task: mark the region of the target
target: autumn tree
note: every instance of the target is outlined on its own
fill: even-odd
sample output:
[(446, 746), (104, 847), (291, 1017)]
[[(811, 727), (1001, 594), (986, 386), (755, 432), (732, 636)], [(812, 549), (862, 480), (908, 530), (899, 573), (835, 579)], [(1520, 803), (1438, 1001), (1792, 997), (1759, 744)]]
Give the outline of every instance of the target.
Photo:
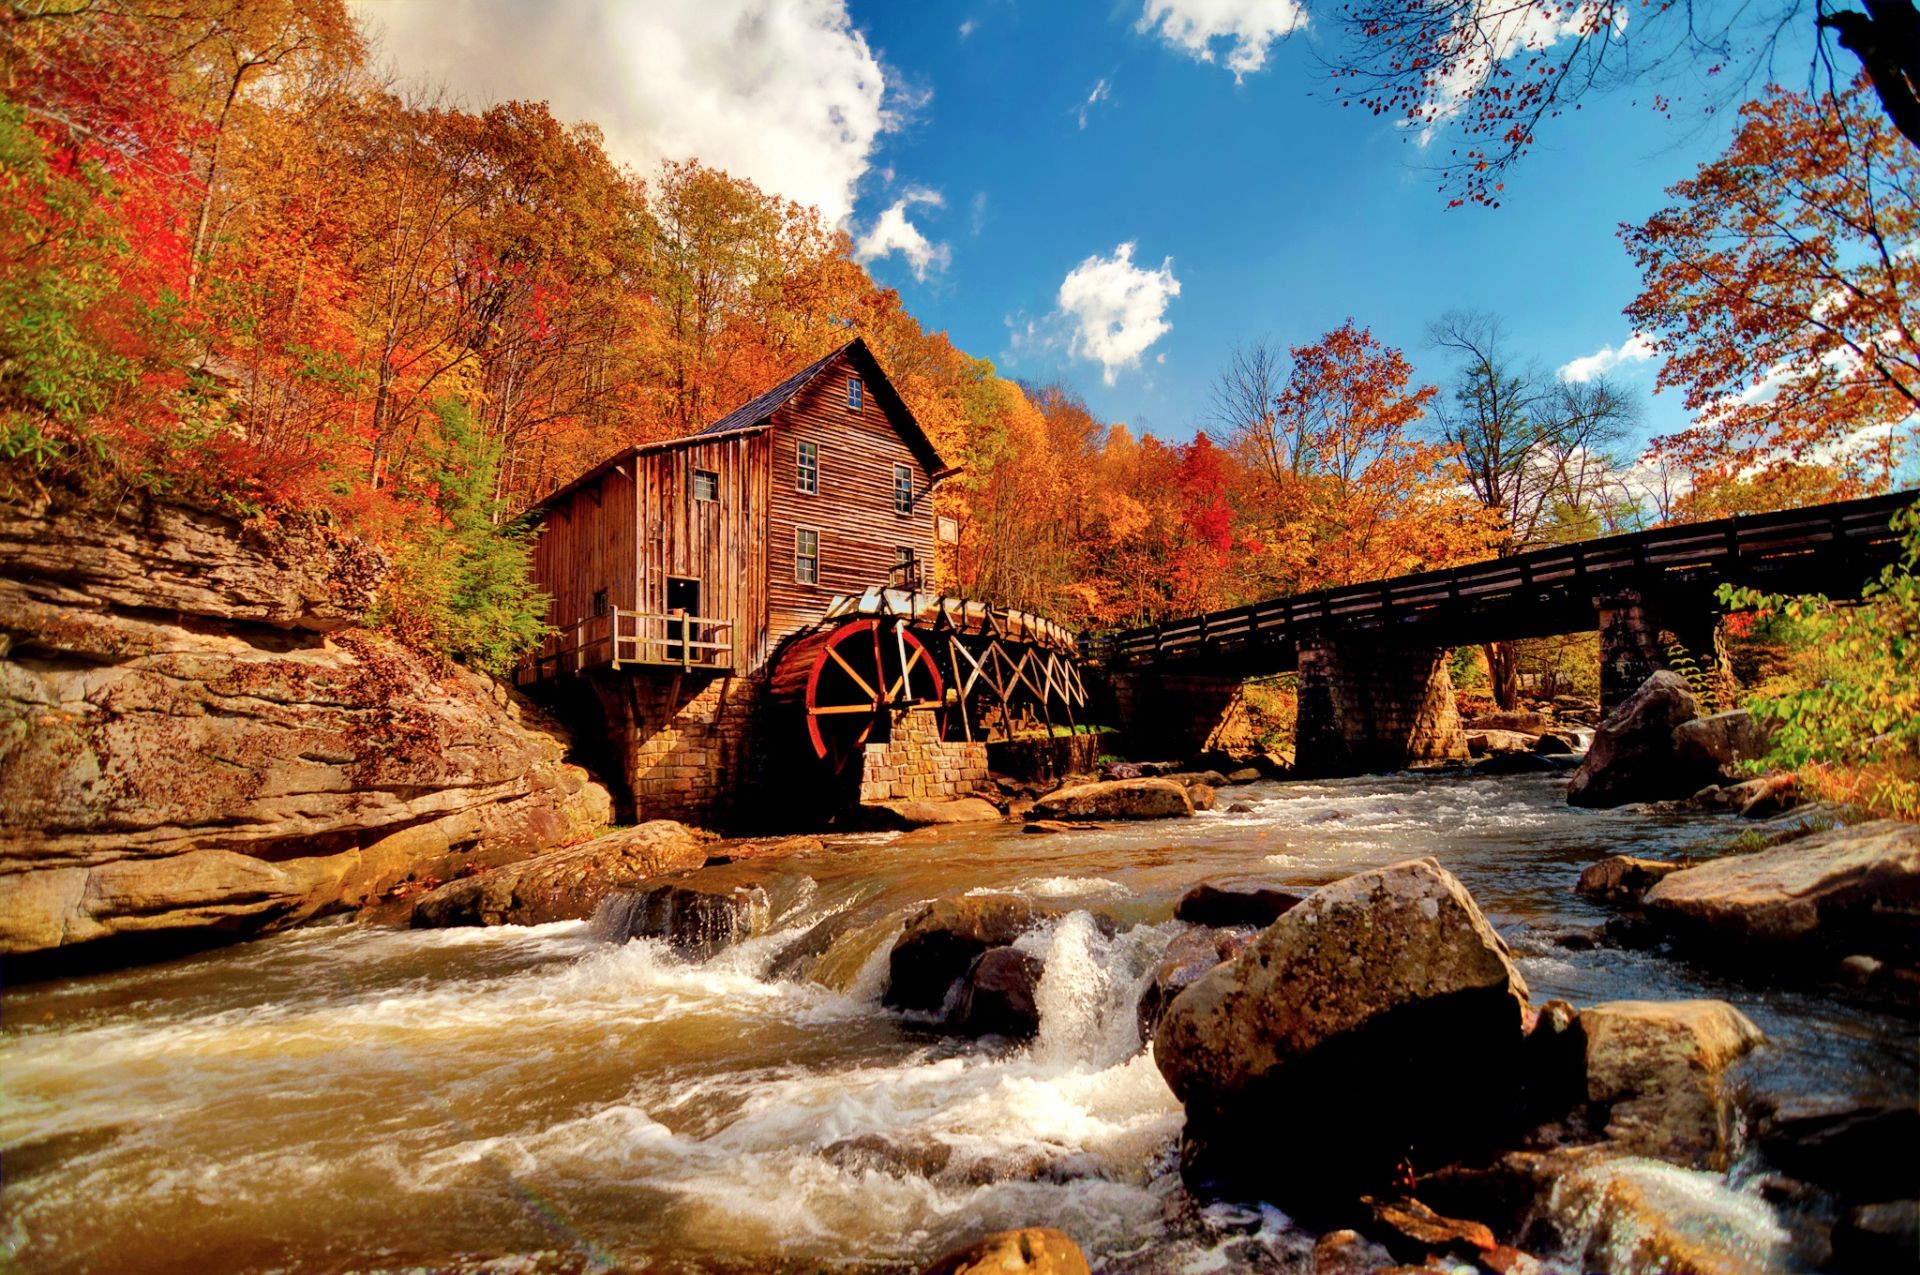
[(1644, 280), (1627, 313), (1666, 356), (1659, 384), (1680, 390), (1697, 424), (1660, 442), (1662, 457), (1685, 474), (1690, 496), (1674, 512), (1694, 516), (1849, 496), (1886, 487), (1899, 464), (1920, 397), (1920, 164), (1857, 86), (1837, 99), (1816, 100), (1775, 88), (1742, 110), (1741, 126), (1724, 155), (1668, 190), (1675, 202), (1622, 234)]
[(1701, 0), (1653, 5), (1633, 0), (1520, 0), (1500, 5), (1471, 0), (1347, 0), (1340, 10), (1347, 44), (1332, 58), (1338, 93), (1406, 127), (1424, 142), (1443, 132), (1459, 134), (1466, 147), (1450, 149), (1441, 162), (1443, 185), (1461, 202), (1496, 203), (1510, 170), (1534, 145), (1546, 121), (1580, 108), (1588, 93), (1633, 83), (1650, 92), (1654, 108), (1672, 114), (1676, 95), (1695, 94), (1709, 109), (1734, 103), (1782, 70), (1781, 42), (1803, 20), (1815, 48), (1807, 74), (1831, 80), (1840, 61), (1850, 62), (1872, 82), (1880, 120), (1920, 148), (1920, 13), (1912, 0), (1863, 0), (1857, 10), (1822, 0), (1810, 9), (1791, 0), (1756, 6), (1734, 0)]

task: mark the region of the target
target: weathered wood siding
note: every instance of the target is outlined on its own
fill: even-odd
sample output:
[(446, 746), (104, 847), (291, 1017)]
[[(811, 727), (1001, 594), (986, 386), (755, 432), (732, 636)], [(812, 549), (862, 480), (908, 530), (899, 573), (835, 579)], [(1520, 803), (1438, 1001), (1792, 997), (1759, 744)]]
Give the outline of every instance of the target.
[[(766, 653), (766, 532), (767, 446), (765, 436), (738, 435), (703, 444), (693, 444), (641, 455), (642, 481), (637, 533), (641, 542), (638, 610), (658, 615), (667, 612), (667, 587), (670, 576), (701, 581), (700, 615), (729, 622), (735, 670), (744, 674), (764, 661)], [(694, 499), (694, 471), (711, 471), (718, 476), (718, 501)]]
[(609, 607), (634, 608), (635, 600), (634, 482), (631, 463), (610, 471), (548, 507), (534, 553), (533, 575), (537, 586), (551, 598), (546, 618), (551, 625), (569, 626), (592, 615), (594, 593), (606, 589)]
[[(864, 384), (862, 409), (854, 411), (846, 405), (850, 365), (843, 359), (830, 366), (774, 414), (772, 431), (767, 566), (770, 638), (773, 643), (822, 616), (832, 596), (886, 583), (894, 566), (896, 546), (911, 547), (918, 558), (931, 564), (935, 541), (933, 502), (924, 496), (931, 477)], [(820, 532), (818, 584), (795, 581), (795, 532), (803, 527)], [(802, 440), (817, 443), (820, 454), (819, 493), (810, 495), (797, 490), (797, 447)], [(894, 511), (894, 464), (910, 465), (918, 500), (910, 517)]]

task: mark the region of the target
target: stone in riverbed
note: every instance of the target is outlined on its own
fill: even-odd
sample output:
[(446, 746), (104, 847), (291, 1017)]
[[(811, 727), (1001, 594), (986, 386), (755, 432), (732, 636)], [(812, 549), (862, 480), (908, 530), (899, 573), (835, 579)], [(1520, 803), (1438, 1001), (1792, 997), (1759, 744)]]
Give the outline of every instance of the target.
[(1506, 753), (1523, 753), (1533, 751), (1540, 736), (1511, 730), (1481, 729), (1469, 731), (1466, 736), (1469, 752), (1474, 757)]
[(1045, 966), (1041, 960), (1009, 945), (989, 949), (976, 958), (965, 974), (954, 1017), (956, 1029), (965, 1034), (979, 1036), (992, 1034), (1015, 1038), (1032, 1037), (1039, 1027), (1036, 991)]
[(1248, 930), (1195, 928), (1177, 934), (1165, 950), (1143, 990), (1137, 1012), (1142, 1041), (1152, 1041), (1156, 1029), (1167, 1008), (1181, 991), (1223, 962), (1234, 958), (1251, 944), (1254, 932)]
[(1580, 895), (1613, 904), (1638, 904), (1649, 889), (1667, 876), (1683, 869), (1682, 864), (1623, 855), (1615, 855), (1590, 865), (1582, 871), (1575, 888)]
[(714, 836), (671, 820), (658, 820), (610, 833), (579, 846), (554, 851), (441, 886), (416, 900), (412, 917), (415, 928), (508, 924), (531, 925), (590, 917), (600, 902), (613, 892), (631, 890), (650, 879), (700, 867), (706, 861)]
[(1864, 1271), (1913, 1271), (1920, 1263), (1920, 1201), (1909, 1199), (1868, 1204), (1852, 1208), (1833, 1230), (1833, 1251), (1836, 1265), (1844, 1269)]
[(1091, 1275), (1083, 1253), (1070, 1237), (1058, 1229), (1049, 1227), (1030, 1227), (991, 1234), (950, 1252), (926, 1268), (921, 1275)]
[(1463, 724), (1466, 731), (1497, 731), (1538, 736), (1550, 728), (1549, 719), (1542, 713), (1532, 710), (1503, 710), (1476, 716)]
[(1173, 911), (1175, 919), (1198, 925), (1214, 927), (1246, 926), (1262, 929), (1302, 901), (1302, 895), (1253, 882), (1204, 882), (1189, 890), (1180, 900)]
[(1087, 783), (1061, 788), (1038, 799), (1029, 815), (1035, 820), (1144, 819), (1191, 816), (1195, 808), (1185, 785), (1163, 778), (1138, 779)]
[(1920, 1107), (1911, 1102), (1895, 1105), (1826, 1095), (1792, 1094), (1763, 1101), (1755, 1127), (1755, 1140), (1769, 1163), (1797, 1179), (1824, 1187), (1850, 1200), (1920, 1195)]
[(1743, 774), (1742, 764), (1763, 758), (1770, 749), (1770, 733), (1746, 709), (1714, 713), (1675, 726), (1672, 736), (1675, 752), (1693, 765), (1715, 769), (1723, 779), (1735, 779)]
[(1407, 1198), (1385, 1200), (1363, 1197), (1362, 1202), (1370, 1211), (1376, 1228), (1387, 1237), (1387, 1245), (1406, 1261), (1419, 1261), (1431, 1254), (1443, 1254), (1470, 1259), (1497, 1246), (1497, 1239), (1484, 1223), (1442, 1216), (1417, 1199)]
[[(1258, 1191), (1290, 1211), (1387, 1185), (1403, 1156), (1431, 1164), (1487, 1145), (1507, 1132), (1519, 1113), (1527, 988), (1503, 944), (1460, 883), (1430, 858), (1357, 874), (1321, 888), (1260, 933), (1242, 955), (1202, 976), (1174, 999), (1155, 1033), (1153, 1057), (1188, 1114), (1182, 1149), (1183, 1170), (1196, 1186)], [(1407, 1084), (1408, 1060), (1418, 1058), (1421, 1083)], [(1311, 1156), (1284, 1155), (1282, 1146), (1311, 1146)]]
[(1550, 1178), (1540, 1213), (1565, 1234), (1578, 1270), (1603, 1275), (1745, 1275), (1801, 1269), (1773, 1207), (1757, 1196), (1729, 1188), (1704, 1175), (1646, 1159), (1606, 1156), (1579, 1161)]
[(1617, 1149), (1690, 1167), (1725, 1169), (1733, 1139), (1734, 1109), (1726, 1079), (1727, 1067), (1766, 1039), (1757, 1027), (1734, 1007), (1715, 999), (1667, 1002), (1619, 1001), (1589, 1007), (1579, 1015), (1586, 1042), (1587, 1098), (1608, 1111), (1606, 1133)]
[(911, 829), (920, 827), (996, 821), (1003, 817), (1001, 811), (988, 801), (977, 797), (962, 797), (949, 800), (903, 801), (877, 803), (865, 808), (873, 822), (886, 826)]
[(1384, 1247), (1350, 1229), (1341, 1229), (1322, 1235), (1316, 1243), (1312, 1255), (1312, 1275), (1373, 1275), (1394, 1265), (1396, 1260)]
[(1009, 945), (1023, 933), (1059, 913), (1019, 895), (967, 895), (929, 903), (907, 921), (889, 957), (889, 981), (883, 1002), (890, 1007), (921, 1011), (940, 1011), (953, 985), (964, 976), (977, 958), (989, 949)]
[(1730, 943), (1749, 953), (1759, 946), (1786, 950), (1813, 947), (1910, 959), (1920, 948), (1920, 826), (1884, 819), (1821, 833), (1750, 854), (1731, 855), (1670, 875), (1648, 892), (1645, 901), (1649, 914), (1676, 936), (1724, 945)]
[(1213, 787), (1202, 784), (1195, 784), (1188, 787), (1187, 794), (1195, 811), (1212, 811), (1217, 803), (1217, 792)]
[(687, 959), (702, 961), (764, 929), (769, 915), (769, 899), (761, 887), (738, 887), (725, 891), (675, 885), (613, 895), (604, 900), (593, 916), (592, 928), (597, 937), (617, 943), (633, 938), (659, 938)]
[(1672, 671), (1658, 670), (1600, 724), (1585, 758), (1569, 782), (1567, 800), (1573, 806), (1611, 807), (1639, 801), (1687, 797), (1716, 776), (1714, 765), (1679, 758), (1673, 742), (1675, 728), (1698, 717), (1697, 703), (1686, 681)]
[(862, 1172), (882, 1172), (898, 1177), (913, 1176), (930, 1178), (942, 1172), (952, 1159), (953, 1149), (950, 1144), (931, 1137), (910, 1139), (875, 1133), (840, 1140), (822, 1148), (821, 1157), (839, 1168)]

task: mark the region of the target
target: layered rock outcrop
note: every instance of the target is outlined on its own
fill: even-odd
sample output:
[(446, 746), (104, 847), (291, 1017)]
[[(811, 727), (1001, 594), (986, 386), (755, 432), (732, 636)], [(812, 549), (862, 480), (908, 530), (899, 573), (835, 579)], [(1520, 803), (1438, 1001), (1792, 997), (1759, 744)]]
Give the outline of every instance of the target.
[(492, 679), (434, 662), (358, 626), (386, 571), (380, 554), (312, 522), (248, 525), (219, 514), (163, 505), (130, 511), (71, 506), (0, 507), (0, 867), (0, 952), (25, 953), (120, 936), (263, 931), (369, 898), (410, 877), (448, 876), (467, 863), (501, 862), (588, 837), (611, 816), (607, 793), (564, 759), (565, 743), (551, 723)]

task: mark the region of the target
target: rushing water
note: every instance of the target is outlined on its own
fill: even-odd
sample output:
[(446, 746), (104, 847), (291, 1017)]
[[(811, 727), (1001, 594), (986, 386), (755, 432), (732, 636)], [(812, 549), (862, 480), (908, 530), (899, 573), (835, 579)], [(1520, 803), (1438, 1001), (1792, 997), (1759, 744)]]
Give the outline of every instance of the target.
[[(437, 932), (323, 926), (157, 966), (9, 990), (0, 1071), (0, 1251), (17, 1269), (55, 1271), (484, 1271), (913, 1269), (952, 1243), (1004, 1225), (1061, 1225), (1107, 1270), (1300, 1270), (1312, 1242), (1272, 1209), (1194, 1205), (1180, 1189), (1172, 1151), (1181, 1112), (1136, 1036), (1133, 1007), (1144, 977), (1175, 930), (1171, 907), (1194, 881), (1244, 876), (1312, 886), (1375, 865), (1430, 853), (1459, 875), (1515, 948), (1536, 1000), (1721, 995), (1744, 1008), (1774, 1039), (1752, 1066), (1754, 1083), (1798, 1090), (1914, 1087), (1911, 1027), (1815, 994), (1732, 985), (1652, 953), (1562, 947), (1554, 936), (1604, 918), (1571, 891), (1580, 867), (1608, 853), (1696, 854), (1732, 835), (1729, 821), (1568, 810), (1553, 777), (1399, 777), (1231, 789), (1253, 812), (1041, 838), (1000, 827), (841, 838), (812, 854), (705, 869), (702, 881), (764, 886), (772, 914), (767, 932), (698, 965), (646, 941), (610, 946), (580, 923)], [(918, 901), (973, 890), (1016, 890), (1069, 912), (1022, 943), (1046, 959), (1039, 1038), (1023, 1047), (949, 1040), (879, 1004), (891, 938)], [(1782, 1240), (1763, 1203), (1705, 1176), (1647, 1165), (1650, 1184), (1699, 1196), (1702, 1217), (1731, 1217), (1759, 1250)], [(876, 1135), (937, 1171), (917, 1172), (833, 1145)]]

